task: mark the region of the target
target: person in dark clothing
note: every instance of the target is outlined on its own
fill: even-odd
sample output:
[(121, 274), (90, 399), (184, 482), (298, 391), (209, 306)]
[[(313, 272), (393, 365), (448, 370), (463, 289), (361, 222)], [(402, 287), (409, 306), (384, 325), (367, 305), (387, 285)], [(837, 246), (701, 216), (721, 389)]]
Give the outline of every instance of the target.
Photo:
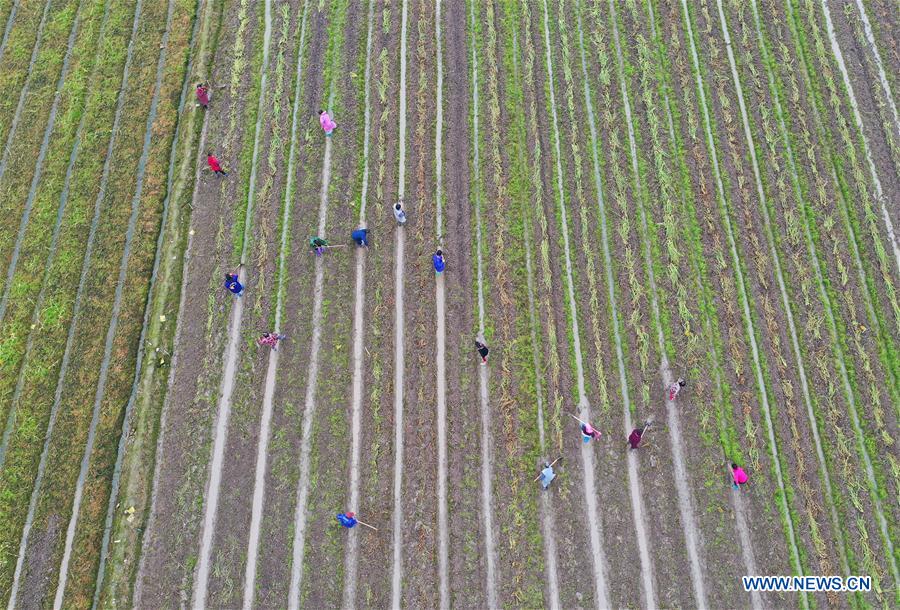
[(355, 243), (359, 246), (368, 248), (369, 244), (368, 240), (368, 236), (369, 230), (361, 227), (355, 230), (351, 233), (351, 237)]
[(209, 168), (217, 175), (228, 176), (227, 172), (223, 170), (219, 161), (211, 152), (207, 152), (207, 160)]
[(633, 429), (628, 438), (628, 441), (630, 445), (630, 449), (637, 449), (647, 428), (649, 427), (649, 422), (644, 424), (643, 428), (637, 428)]
[(210, 101), (209, 88), (208, 84), (198, 83), (195, 92), (198, 103), (202, 108), (207, 109)]
[(482, 359), (481, 365), (486, 365), (487, 361), (487, 357), (489, 352), (489, 349), (483, 340), (483, 339), (476, 338), (475, 343), (476, 348), (478, 352)]
[(311, 249), (315, 251), (316, 256), (322, 256), (328, 244), (326, 240), (317, 236), (313, 236), (315, 237), (310, 238), (309, 244)]
[(239, 276), (237, 272), (233, 273), (227, 273), (224, 285), (227, 289), (238, 297), (241, 297), (244, 289), (243, 285), (239, 281)]

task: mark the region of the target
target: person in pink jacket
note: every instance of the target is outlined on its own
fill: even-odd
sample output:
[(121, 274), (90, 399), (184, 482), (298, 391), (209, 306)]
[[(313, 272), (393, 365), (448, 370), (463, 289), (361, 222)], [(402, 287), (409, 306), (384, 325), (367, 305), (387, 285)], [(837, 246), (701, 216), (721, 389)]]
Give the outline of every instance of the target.
[(748, 482), (748, 476), (743, 469), (736, 464), (732, 463), (733, 488), (737, 489)]
[(325, 110), (319, 110), (320, 124), (326, 136), (331, 136), (333, 131), (336, 127), (336, 124)]

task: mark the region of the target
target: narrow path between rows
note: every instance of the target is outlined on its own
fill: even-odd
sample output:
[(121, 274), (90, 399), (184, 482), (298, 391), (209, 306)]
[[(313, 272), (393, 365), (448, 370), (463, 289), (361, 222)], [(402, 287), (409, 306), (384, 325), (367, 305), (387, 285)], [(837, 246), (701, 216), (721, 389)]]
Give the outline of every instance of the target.
[[(664, 390), (674, 381), (668, 360), (658, 300), (658, 292), (655, 280), (654, 265), (650, 248), (648, 224), (641, 194), (643, 190), (637, 155), (637, 150), (630, 99), (625, 80), (625, 71), (614, 0), (609, 0), (613, 36), (617, 57), (617, 67), (626, 120), (633, 174), (635, 183), (635, 197), (638, 203), (643, 240), (643, 255), (650, 291), (650, 301), (657, 333), (657, 342), (661, 357), (660, 371)], [(690, 488), (681, 441), (680, 420), (674, 403), (665, 390), (665, 402), (677, 493), (679, 509), (690, 565), (691, 578), (695, 601), (700, 608), (707, 607), (699, 550), (700, 542), (690, 494)]]
[[(304, 563), (305, 539), (309, 485), (310, 456), (312, 445), (312, 424), (316, 409), (316, 391), (317, 387), (322, 328), (322, 311), (324, 296), (324, 257), (315, 257), (315, 279), (313, 296), (312, 333), (303, 418), (299, 466), (300, 472), (294, 520), (294, 531), (292, 551), (291, 576), (288, 605), (291, 610), (299, 610)], [(328, 204), (328, 191), (330, 183), (333, 137), (326, 137), (321, 178), (318, 236), (325, 235)], [(329, 95), (327, 108), (330, 112), (334, 102), (336, 86), (333, 78), (329, 86)]]
[[(437, 276), (435, 284), (436, 299), (436, 417), (438, 456), (438, 475), (437, 479), (438, 499), (438, 543), (439, 601), (441, 610), (449, 610), (450, 605), (449, 584), (449, 558), (447, 484), (447, 422), (446, 393), (446, 325), (445, 286), (443, 274)], [(439, 247), (443, 249), (443, 185), (442, 181), (443, 157), (442, 137), (443, 123), (443, 71), (441, 21), (441, 0), (435, 0), (435, 36), (437, 71), (436, 82), (435, 166), (436, 236)]]
[[(776, 440), (756, 336), (755, 329), (746, 295), (747, 291), (732, 225), (728, 211), (728, 204), (722, 180), (717, 150), (712, 130), (712, 123), (689, 11), (686, 0), (681, 0), (683, 16), (698, 93), (700, 110), (703, 116), (703, 120), (717, 194), (726, 231), (735, 275), (738, 286), (745, 324), (745, 330), (750, 343), (757, 388), (766, 426), (769, 448), (772, 454), (777, 486), (779, 491), (778, 497), (783, 520), (787, 527), (788, 541), (791, 551), (791, 559), (795, 573), (801, 574), (802, 570), (799, 559), (796, 534), (786, 495), (781, 461)], [(809, 605), (807, 594), (803, 593), (800, 597), (803, 606), (808, 609)]]
[(896, 133), (896, 137), (900, 138), (900, 120), (896, 106), (884, 68), (880, 53), (869, 21), (863, 0), (856, 0), (856, 5), (858, 9), (863, 26), (865, 37), (868, 43), (877, 67), (879, 77), (879, 81), (892, 114)]
[[(545, 48), (545, 60), (548, 79), (555, 152), (557, 192), (561, 217), (568, 301), (571, 314), (572, 349), (575, 357), (579, 416), (584, 421), (590, 420), (590, 406), (587, 396), (576, 299), (575, 294), (569, 239), (569, 233), (562, 168), (560, 139), (549, 31), (549, 20), (547, 0), (543, 0), (543, 24)], [(611, 604), (608, 592), (608, 567), (603, 546), (602, 524), (598, 514), (595, 467), (593, 446), (582, 444), (581, 451), (584, 490), (592, 557), (595, 592), (595, 605), (599, 608), (608, 608)], [(654, 606), (655, 602), (652, 580), (652, 574), (643, 522), (643, 508), (639, 493), (634, 495), (639, 484), (633, 455), (629, 455), (629, 478), (641, 560), (643, 581), (647, 605)]]
[(129, 266), (130, 254), (139, 213), (147, 162), (149, 157), (153, 132), (153, 126), (156, 118), (166, 59), (166, 51), (175, 4), (175, 0), (169, 0), (165, 25), (158, 58), (154, 88), (145, 127), (142, 152), (138, 162), (136, 184), (131, 204), (131, 214), (126, 232), (124, 250), (121, 258), (111, 317), (107, 332), (104, 350), (86, 445), (83, 453), (80, 470), (76, 485), (71, 514), (67, 530), (63, 556), (59, 569), (58, 583), (54, 603), (54, 610), (60, 610), (63, 606), (64, 596), (68, 573), (85, 484), (88, 473), (108, 377), (114, 342)]
[[(267, 372), (265, 380), (252, 501), (252, 511), (246, 558), (243, 597), (243, 610), (252, 608), (256, 593), (257, 562), (265, 496), (265, 484), (268, 456), (268, 447), (271, 435), (271, 426), (279, 360), (279, 352), (273, 348), (269, 353)], [(303, 55), (307, 26), (309, 0), (304, 0), (299, 41), (297, 48), (294, 99), (283, 211), (278, 270), (278, 284), (274, 322), (274, 333), (280, 333), (282, 328), (283, 302), (286, 294), (287, 256), (289, 250), (290, 222), (294, 191), (297, 133), (300, 117), (301, 85), (303, 81)]]
[[(348, 508), (353, 511), (359, 511), (360, 460), (362, 437), (362, 416), (364, 327), (365, 323), (364, 311), (365, 297), (365, 268), (367, 248), (356, 248), (356, 270), (353, 349), (353, 371), (351, 407), (351, 436), (350, 479)], [(369, 151), (371, 124), (370, 97), (372, 37), (374, 17), (374, 1), (370, 0), (367, 21), (366, 55), (364, 81), (364, 112), (363, 167), (361, 183), (359, 226), (366, 227), (366, 213), (369, 173)], [(356, 591), (359, 536), (359, 527), (349, 530), (345, 562), (343, 596), (343, 607), (347, 610), (352, 610), (356, 605)]]
[[(210, 468), (198, 561), (195, 574), (192, 604), (196, 610), (202, 610), (206, 606), (212, 546), (214, 538), (228, 428), (240, 342), (240, 333), (244, 304), (244, 298), (236, 297), (232, 299), (232, 313), (229, 326), (229, 336), (225, 357), (225, 365), (218, 404)], [(271, 0), (265, 0), (263, 50), (260, 87), (248, 192), (247, 208), (243, 228), (244, 233), (240, 258), (239, 279), (245, 286), (244, 267), (248, 245), (252, 238), (252, 224), (256, 189), (257, 163), (263, 124), (264, 108), (266, 97), (272, 25)]]
[[(105, 192), (117, 130), (125, 97), (131, 60), (133, 53), (133, 44), (129, 43), (113, 124), (112, 134), (107, 150), (97, 199), (87, 241), (86, 249), (63, 357), (47, 428), (44, 435), (44, 442), (36, 476), (29, 502), (29, 506), (19, 545), (19, 550), (10, 593), (8, 608), (12, 610), (15, 606), (27, 549), (28, 539), (34, 520), (49, 455), (50, 444), (61, 403), (63, 386), (72, 352), (76, 327), (80, 316), (82, 299), (93, 250), (94, 239), (99, 223), (99, 217)], [(82, 113), (70, 154), (61, 194), (58, 215), (63, 213), (69, 199), (69, 191), (74, 174), (74, 167), (78, 158), (88, 113)], [(14, 400), (0, 447), (0, 469), (13, 424)], [(114, 0), (107, 0), (97, 40), (103, 40), (108, 22), (110, 6)], [(134, 16), (131, 41), (134, 41), (139, 21), (142, 0), (138, 0)], [(92, 68), (90, 81), (94, 80), (100, 65), (98, 53)], [(52, 261), (48, 258), (45, 276), (49, 271)], [(55, 247), (51, 244), (51, 254), (55, 252)]]
[[(391, 598), (393, 608), (399, 608), (401, 599), (402, 567), (402, 485), (403, 463), (403, 413), (405, 357), (404, 310), (404, 272), (405, 228), (399, 224), (395, 230), (395, 327), (394, 344), (395, 348), (394, 403), (395, 455), (393, 497), (393, 553)], [(407, 41), (407, 0), (402, 1), (400, 61), (400, 81), (398, 123), (398, 144), (399, 149), (398, 172), (398, 199), (402, 200), (405, 193), (406, 129), (406, 63)]]
[(0, 41), (0, 61), (1, 61), (7, 45), (8, 40), (16, 15), (20, 1), (21, 0), (14, 0), (6, 22), (2, 38)]
[[(893, 250), (898, 271), (900, 271), (900, 244), (887, 208), (887, 204), (880, 179), (873, 160), (871, 149), (854, 91), (835, 32), (827, 0), (820, 0), (825, 19), (827, 33), (832, 51), (841, 74), (857, 129), (862, 140), (863, 148), (874, 186), (876, 198), (881, 207), (882, 215), (890, 242)], [(888, 95), (896, 121), (896, 109), (893, 105), (892, 97)]]
[[(51, 108), (36, 162), (29, 191), (25, 203), (25, 208), (7, 272), (6, 281), (0, 301), (0, 323), (1, 325), (5, 314), (21, 248), (42, 173), (44, 160), (48, 151), (52, 132), (54, 128), (62, 91), (68, 71), (72, 52), (81, 20), (81, 15), (76, 13), (70, 32), (60, 74), (58, 78)], [(53, 231), (53, 237), (48, 258), (52, 258), (55, 253), (56, 239), (58, 235), (62, 219), (63, 206), (61, 206), (57, 215)], [(32, 335), (30, 334), (26, 354), (29, 350)], [(49, 265), (45, 265), (45, 271), (49, 269)], [(46, 285), (42, 284), (42, 293)], [(2, 461), (0, 461), (0, 469), (2, 469)], [(41, 295), (38, 300), (43, 300)]]
[[(488, 382), (488, 366), (479, 366), (479, 387), (481, 422), (481, 479), (482, 515), (484, 520), (486, 597), (488, 608), (497, 608), (495, 543), (493, 534), (492, 485), (491, 474), (493, 470), (491, 446), (490, 413)], [(485, 312), (483, 286), (483, 256), (480, 185), (481, 185), (479, 152), (478, 65), (474, 36), (476, 30), (475, 19), (475, 1), (470, 2), (472, 68), (473, 98), (473, 143), (474, 203), (476, 223), (477, 283), (479, 330), (479, 335), (484, 337), (485, 327)], [(438, 282), (442, 284), (444, 280), (438, 275)]]

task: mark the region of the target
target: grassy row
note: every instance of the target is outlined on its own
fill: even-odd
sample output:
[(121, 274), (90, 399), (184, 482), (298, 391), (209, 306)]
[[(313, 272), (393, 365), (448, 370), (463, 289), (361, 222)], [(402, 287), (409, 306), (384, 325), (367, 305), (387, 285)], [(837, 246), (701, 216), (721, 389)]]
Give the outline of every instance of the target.
[[(54, 202), (66, 197), (66, 208), (55, 259), (47, 271), (46, 282), (48, 288), (35, 328), (40, 338), (22, 367), (23, 388), (19, 402), (15, 405), (17, 424), (9, 442), (2, 477), (4, 491), (0, 497), (0, 550), (4, 559), (0, 564), (0, 590), (9, 589), (32, 484), (66, 341), (78, 280), (72, 270), (80, 267), (97, 190), (97, 177), (101, 172), (110, 134), (104, 126), (111, 125), (135, 4), (121, 4), (110, 10), (107, 35), (96, 52), (98, 69), (85, 78), (85, 69), (73, 67), (73, 95), (73, 100), (77, 100), (78, 91), (87, 91), (83, 108), (74, 102), (58, 119), (61, 130), (74, 135), (83, 113), (86, 118), (84, 133), (78, 142), (77, 163), (73, 166), (68, 188), (65, 192), (68, 157), (63, 151), (48, 157), (43, 187), (37, 196)], [(95, 53), (91, 44), (84, 51), (86, 57)], [(85, 35), (96, 31), (85, 28)], [(14, 375), (3, 375), (5, 381)]]
[[(13, 117), (19, 102), (21, 92), (28, 78), (30, 61), (35, 46), (41, 43), (37, 35), (47, 2), (53, 7), (53, 2), (57, 3), (57, 8), (68, 0), (47, 0), (43, 2), (39, 0), (35, 2), (19, 2), (14, 22), (3, 55), (0, 59), (0, 86), (6, 94), (0, 101), (0, 142), (6, 143), (12, 126)], [(0, 27), (6, 26), (4, 22)]]

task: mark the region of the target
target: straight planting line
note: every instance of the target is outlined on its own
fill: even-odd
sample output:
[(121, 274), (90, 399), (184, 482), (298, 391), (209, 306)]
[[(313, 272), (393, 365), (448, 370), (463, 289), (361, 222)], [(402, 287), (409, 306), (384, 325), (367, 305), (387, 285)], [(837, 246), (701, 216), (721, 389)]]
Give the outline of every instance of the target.
[[(214, 438), (201, 538), (200, 552), (196, 572), (192, 604), (196, 610), (201, 610), (205, 607), (208, 588), (210, 561), (215, 529), (229, 419), (239, 350), (240, 332), (243, 310), (243, 298), (236, 298), (233, 306), (229, 329), (229, 339), (225, 356), (225, 364), (214, 432)], [(259, 146), (263, 123), (265, 95), (267, 83), (272, 24), (271, 10), (272, 0), (265, 0), (264, 11), (264, 32), (260, 87), (248, 192), (248, 198), (238, 274), (244, 273), (244, 264), (247, 248), (252, 236), (252, 226)]]
[[(395, 333), (394, 418), (395, 438), (394, 451), (395, 455), (393, 497), (394, 502), (393, 525), (392, 608), (399, 608), (401, 595), (402, 565), (402, 482), (403, 460), (403, 414), (405, 355), (404, 316), (404, 270), (405, 228), (399, 224), (395, 231)], [(406, 121), (406, 63), (407, 41), (407, 1), (402, 1), (400, 63), (400, 79), (398, 137), (399, 143), (398, 178), (398, 198), (402, 199), (405, 193)]]
[(9, 14), (7, 20), (2, 38), (0, 41), (0, 59), (1, 61), (6, 48), (7, 42), (13, 25), (19, 4), (19, 0), (14, 0)]
[[(484, 522), (486, 595), (488, 608), (497, 608), (496, 573), (496, 563), (493, 530), (493, 512), (491, 508), (492, 486), (491, 474), (492, 470), (492, 454), (490, 448), (490, 412), (488, 386), (488, 372), (486, 366), (479, 366), (479, 375), (481, 423), (481, 469), (482, 511)], [(474, 191), (476, 227), (477, 274), (479, 322), (479, 334), (483, 337), (485, 329), (485, 312), (483, 288), (483, 276), (480, 185), (481, 183), (478, 138), (478, 60), (475, 48), (474, 35), (470, 37), (472, 57), (473, 105), (473, 143), (474, 157), (473, 161), (475, 185)], [(469, 3), (472, 32), (476, 32), (474, 5), (474, 1)], [(442, 284), (443, 280), (439, 275), (437, 283)]]
[[(34, 66), (41, 48), (43, 32), (45, 27), (50, 9), (51, 0), (46, 0), (45, 5), (36, 35), (36, 40), (32, 50), (26, 80), (21, 90), (17, 106), (0, 160), (0, 181), (4, 174), (7, 166), (12, 145), (30, 87), (31, 81), (34, 74)], [(30, 214), (30, 208), (26, 208), (20, 227), (20, 237), (16, 244), (19, 244)]]
[[(537, 327), (538, 323), (536, 310), (532, 255), (532, 230), (530, 209), (522, 216), (525, 224), (524, 238), (527, 282), (529, 306), (529, 318), (533, 363), (535, 374), (535, 388), (537, 408), (537, 422), (541, 454), (546, 456), (546, 437), (544, 424), (543, 399), (543, 386), (541, 382), (541, 361), (538, 348)], [(552, 494), (540, 494), (540, 514), (545, 552), (548, 602), (551, 610), (560, 610), (556, 539), (553, 524)], [(516, 31), (513, 30), (513, 48), (514, 78), (518, 87), (519, 72), (518, 59), (519, 51)], [(524, 144), (522, 140), (520, 151), (524, 150)]]
[[(350, 487), (349, 508), (354, 511), (358, 510), (359, 495), (361, 428), (363, 381), (363, 345), (365, 289), (365, 272), (366, 248), (358, 248), (356, 254), (356, 275), (354, 321), (352, 402), (351, 431)], [(370, 0), (367, 23), (366, 56), (364, 83), (364, 115), (363, 166), (361, 188), (359, 221), (361, 226), (366, 226), (366, 209), (369, 174), (370, 106), (371, 57), (374, 16), (374, 1)], [(358, 554), (358, 530), (352, 529), (349, 533), (344, 572), (343, 607), (347, 610), (352, 610), (356, 605), (356, 590)]]
[(145, 309), (144, 320), (139, 341), (133, 384), (123, 419), (111, 484), (111, 489), (108, 503), (94, 594), (91, 609), (98, 609), (103, 585), (115, 510), (118, 500), (122, 466), (134, 404), (136, 400), (143, 366), (144, 352), (147, 332), (151, 324), (150, 319), (154, 301), (154, 291), (163, 254), (163, 245), (167, 240), (165, 228), (168, 221), (172, 196), (178, 143), (183, 122), (181, 118), (190, 89), (190, 78), (194, 57), (190, 53), (197, 35), (201, 19), (200, 14), (203, 7), (203, 0), (199, 0), (197, 11), (188, 47), (189, 57), (183, 80), (183, 84), (178, 106), (176, 124), (170, 152), (166, 189), (153, 269)]
[[(618, 20), (613, 0), (609, 0), (609, 4), (616, 52), (621, 94), (623, 99), (633, 172), (636, 187), (635, 194), (640, 214), (642, 231), (644, 238), (644, 256), (650, 290), (652, 307), (661, 359), (660, 371), (665, 389), (674, 381), (668, 360), (658, 301), (658, 295), (652, 258), (647, 220), (643, 202), (641, 178), (638, 163), (636, 142), (629, 95), (625, 84), (624, 63), (618, 28)], [(698, 548), (701, 544), (695, 520), (681, 441), (680, 423), (676, 407), (666, 391), (665, 402), (673, 461), (680, 516), (684, 531), (691, 572), (691, 578), (695, 600), (699, 607), (704, 608), (708, 605), (705, 592)]]
[[(50, 138), (54, 128), (63, 86), (67, 75), (72, 51), (74, 47), (79, 24), (79, 15), (76, 14), (71, 28), (60, 74), (58, 79), (50, 113), (36, 163), (32, 180), (25, 204), (25, 211), (22, 218), (17, 238), (8, 269), (6, 281), (0, 301), (0, 323), (2, 323), (7, 307), (13, 279), (29, 219), (43, 168), (43, 163), (49, 148)], [(60, 209), (54, 229), (54, 236), (58, 235), (62, 214)], [(13, 130), (18, 119), (14, 119)], [(0, 468), (2, 468), (2, 457), (0, 457)], [(55, 244), (51, 248), (51, 254), (55, 248)]]
[[(81, 303), (92, 257), (95, 237), (111, 168), (112, 155), (124, 104), (133, 52), (143, 0), (137, 0), (122, 79), (110, 139), (107, 150), (93, 216), (91, 223), (70, 325), (47, 430), (37, 475), (29, 503), (29, 508), (19, 547), (19, 552), (8, 606), (10, 610), (14, 609), (28, 542), (28, 536), (33, 522), (45, 472), (53, 430), (61, 403), (65, 380), (74, 344), (75, 330), (81, 314)], [(87, 114), (82, 113), (70, 157), (61, 198), (61, 205), (68, 200), (70, 185)], [(107, 1), (100, 33), (98, 40), (102, 40), (108, 20), (110, 2)], [(92, 80), (100, 66), (98, 52), (92, 72)], [(3, 435), (8, 439), (8, 432)]]
[(169, 0), (165, 28), (161, 42), (153, 94), (145, 128), (142, 154), (137, 165), (137, 181), (131, 207), (131, 215), (125, 237), (124, 250), (121, 259), (111, 318), (107, 332), (103, 358), (93, 408), (93, 412), (74, 497), (72, 511), (67, 531), (62, 562), (59, 569), (58, 584), (54, 604), (54, 610), (58, 610), (62, 608), (69, 566), (85, 483), (88, 472), (108, 376), (111, 357), (128, 270), (132, 244), (138, 217), (147, 161), (149, 157), (153, 125), (156, 118), (159, 96), (164, 72), (167, 44), (176, 0)]
[[(826, 0), (821, 0), (822, 9), (825, 17), (826, 27), (832, 50), (843, 79), (856, 125), (862, 140), (863, 147), (875, 189), (875, 195), (881, 207), (884, 222), (894, 253), (898, 270), (900, 270), (900, 243), (895, 233), (894, 227), (886, 206), (885, 196), (876, 169), (856, 99), (839, 44), (835, 35), (834, 27)], [(888, 90), (888, 95), (896, 122), (897, 114)], [(868, 21), (866, 20), (867, 32), (868, 30)], [(879, 70), (881, 65), (879, 60)], [(883, 77), (883, 72), (879, 75)]]
[[(257, 558), (264, 505), (268, 449), (271, 433), (270, 429), (277, 378), (279, 351), (272, 349), (270, 353), (265, 384), (256, 462), (251, 521), (245, 570), (243, 597), (243, 610), (252, 608), (256, 591)], [(282, 229), (278, 274), (278, 287), (276, 303), (274, 331), (278, 333), (281, 328), (285, 287), (287, 253), (289, 246), (291, 205), (293, 201), (294, 181), (294, 167), (296, 160), (296, 148), (301, 92), (301, 85), (303, 78), (302, 63), (309, 2), (305, 0), (301, 20), (301, 31), (297, 51), (295, 85), (289, 157), (287, 168), (287, 182), (283, 206)]]
[[(561, 151), (549, 33), (549, 21), (547, 1), (543, 0), (543, 22), (546, 66), (547, 70), (554, 137), (557, 186), (562, 228), (569, 309), (571, 313), (571, 328), (576, 367), (579, 417), (586, 421), (590, 419), (590, 407), (586, 392), (577, 307), (575, 297), (565, 196), (562, 178)], [(594, 454), (591, 447), (582, 444), (581, 451), (582, 465), (584, 476), (583, 481), (592, 554), (595, 595), (595, 605), (599, 608), (610, 607), (607, 580), (608, 569), (602, 542), (602, 526), (598, 513), (595, 479)], [(643, 516), (640, 498), (634, 494), (638, 483), (635, 463), (632, 459), (629, 464), (629, 476), (632, 493), (632, 504), (635, 511), (644, 587), (648, 606), (655, 606), (652, 579), (652, 574), (643, 523)]]
[[(37, 190), (44, 159), (48, 150), (60, 99), (60, 94), (67, 71), (72, 49), (74, 45), (80, 18), (76, 15), (69, 36), (67, 50), (64, 57), (62, 70), (57, 83), (56, 92), (41, 146), (18, 235), (7, 274), (7, 278), (0, 304), (0, 324), (4, 317), (21, 246)], [(46, 293), (51, 267), (55, 258), (59, 235), (67, 198), (61, 198), (54, 226), (40, 291), (33, 310), (31, 328), (38, 323)], [(15, 421), (16, 409), (25, 381), (26, 359), (23, 359), (19, 372), (0, 446), (0, 471), (4, 465), (8, 443)], [(29, 333), (25, 349), (26, 358), (30, 352), (37, 333)]]
[[(441, 610), (449, 610), (450, 605), (449, 586), (449, 559), (447, 485), (447, 462), (446, 355), (446, 344), (445, 282), (442, 274), (437, 276), (435, 284), (436, 298), (436, 391), (438, 462), (438, 545), (440, 606)], [(438, 243), (443, 246), (442, 168), (443, 90), (442, 38), (441, 31), (441, 1), (435, 0), (435, 35), (437, 70), (436, 85), (435, 167), (436, 177), (435, 195), (436, 205), (436, 234)]]
[[(818, 435), (801, 352), (781, 270), (781, 263), (775, 248), (767, 202), (762, 183), (742, 90), (722, 6), (722, 0), (718, 0), (719, 15), (726, 44), (727, 53), (736, 90), (746, 139), (748, 143), (758, 194), (762, 203), (763, 218), (781, 294), (797, 363), (799, 376), (810, 419), (810, 425), (814, 430), (821, 466), (825, 466), (824, 457), (818, 444)], [(895, 584), (900, 586), (900, 581), (892, 544), (878, 493), (873, 467), (865, 444), (857, 410), (855, 396), (849, 381), (842, 353), (838, 360), (851, 417), (857, 437), (858, 449), (864, 461), (872, 500), (875, 508), (884, 542), (887, 547)], [(829, 307), (825, 307), (835, 344), (840, 350), (835, 323)], [(813, 261), (821, 294), (824, 296), (824, 288), (817, 258), (813, 252)], [(791, 167), (796, 181), (796, 171), (791, 157)], [(804, 229), (810, 239), (808, 225), (804, 222)]]
[(858, 8), (864, 27), (865, 36), (872, 52), (878, 70), (880, 83), (883, 89), (893, 116), (895, 128), (900, 137), (900, 118), (898, 118), (898, 113), (884, 69), (880, 54), (871, 27), (865, 8), (863, 0), (856, 0), (856, 4)]
[[(738, 532), (741, 543), (742, 558), (745, 566), (746, 574), (759, 574), (755, 561), (749, 530), (746, 512), (741, 493), (732, 493), (731, 498), (735, 513), (735, 526)], [(673, 146), (677, 146), (673, 116), (667, 88), (664, 84), (661, 88), (666, 113), (669, 136)], [(718, 365), (721, 361), (721, 356), (716, 346), (712, 344), (711, 349), (716, 365), (713, 370), (716, 387), (722, 389), (721, 373)], [(659, 39), (652, 2), (647, 2), (651, 31), (654, 39)], [(751, 606), (755, 610), (764, 607), (759, 591), (754, 590), (750, 592)], [(713, 330), (712, 324), (709, 314), (705, 313), (704, 318), (707, 334), (712, 336)], [(705, 301), (707, 300), (703, 283), (698, 275), (698, 287)], [(679, 188), (683, 206), (687, 206), (684, 189)], [(683, 160), (681, 150), (675, 152), (679, 158)]]
[[(752, 0), (751, 4), (759, 46), (763, 53), (769, 88), (774, 102), (781, 135), (791, 172), (792, 183), (798, 203), (804, 200), (800, 186), (793, 149), (784, 118), (784, 111), (781, 104), (780, 95), (768, 57), (768, 49), (762, 34), (762, 28), (756, 0)], [(839, 556), (844, 573), (849, 573), (849, 569), (840, 521), (835, 506), (830, 474), (823, 450), (817, 423), (810, 399), (807, 384), (803, 383), (802, 387), (807, 407), (807, 413), (824, 484), (828, 498), (829, 510), (838, 546)], [(851, 402), (855, 404), (844, 361), (843, 350), (839, 341), (837, 329), (830, 299), (825, 289), (823, 275), (815, 245), (807, 221), (802, 223), (810, 257), (815, 271), (820, 295), (829, 324), (834, 345), (837, 352), (837, 362), (840, 369), (845, 391)], [(719, 12), (724, 35), (729, 40), (728, 28), (720, 1)], [(744, 108), (743, 98), (739, 102), (743, 112)], [(732, 51), (729, 45), (728, 52), (731, 58)], [(795, 346), (795, 353), (799, 356), (799, 351)], [(779, 264), (779, 281), (781, 279)]]
[[(686, 0), (681, 0), (685, 24), (702, 112), (704, 119), (704, 125), (717, 189), (717, 193), (727, 234), (737, 281), (740, 287), (741, 303), (745, 321), (745, 329), (750, 342), (756, 376), (756, 380), (768, 434), (769, 447), (772, 452), (776, 479), (780, 493), (781, 508), (788, 531), (788, 541), (791, 547), (791, 559), (797, 574), (802, 574), (792, 516), (788, 507), (781, 464), (773, 425), (754, 326), (746, 294), (746, 287), (732, 227), (718, 160), (718, 155), (712, 131), (712, 125), (689, 12)], [(809, 607), (806, 592), (800, 597), (805, 609)]]

